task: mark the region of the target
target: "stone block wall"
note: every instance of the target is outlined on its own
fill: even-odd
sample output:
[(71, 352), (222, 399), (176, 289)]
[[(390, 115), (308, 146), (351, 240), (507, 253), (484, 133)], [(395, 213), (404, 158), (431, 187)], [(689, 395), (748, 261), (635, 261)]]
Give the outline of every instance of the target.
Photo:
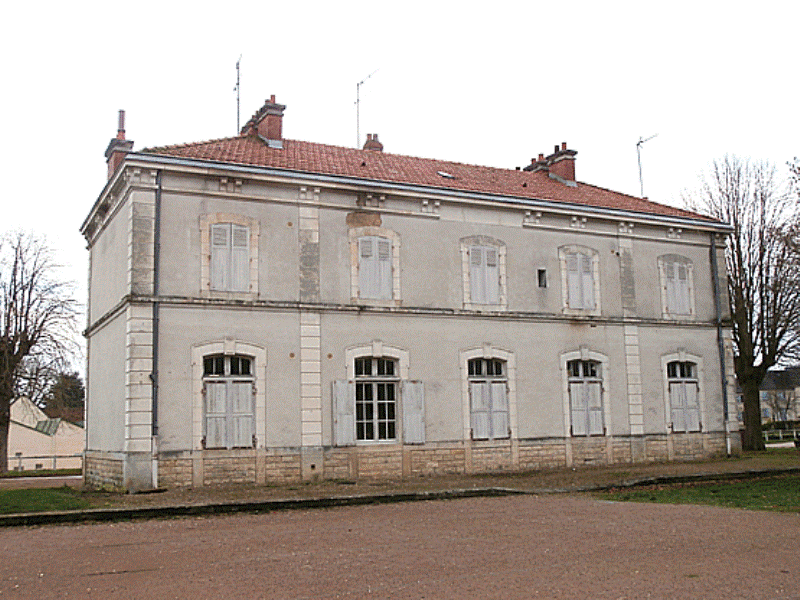
[(102, 453), (95, 453), (87, 452), (84, 461), (84, 484), (88, 487), (97, 489), (112, 488), (114, 489), (119, 488), (123, 485), (123, 480), (124, 464), (122, 458), (113, 457)]

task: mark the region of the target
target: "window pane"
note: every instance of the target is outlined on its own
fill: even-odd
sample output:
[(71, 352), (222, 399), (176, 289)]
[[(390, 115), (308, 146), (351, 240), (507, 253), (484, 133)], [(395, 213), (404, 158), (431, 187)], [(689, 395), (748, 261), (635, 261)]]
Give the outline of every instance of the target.
[(363, 376), (370, 376), (371, 374), (372, 358), (356, 358), (355, 361), (355, 373), (356, 377)]

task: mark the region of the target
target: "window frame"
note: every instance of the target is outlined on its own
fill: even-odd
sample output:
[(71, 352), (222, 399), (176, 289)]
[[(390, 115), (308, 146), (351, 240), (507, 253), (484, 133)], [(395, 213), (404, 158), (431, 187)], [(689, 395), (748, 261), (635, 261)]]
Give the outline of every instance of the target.
[[(601, 302), (599, 252), (592, 248), (574, 244), (559, 247), (558, 251), (560, 265), (562, 289), (562, 313), (568, 315), (601, 316)], [(569, 290), (577, 288), (581, 290), (581, 299), (580, 306), (574, 305), (571, 301), (575, 294), (571, 295)], [(577, 263), (578, 268), (575, 275), (570, 275), (574, 272), (569, 267), (573, 256)], [(591, 275), (591, 292), (588, 292), (585, 278), (586, 274)], [(588, 293), (591, 293), (592, 306), (587, 306), (585, 301)], [(573, 278), (579, 277), (578, 282)], [(583, 269), (588, 266), (588, 270)]]
[[(704, 362), (701, 356), (691, 354), (680, 348), (677, 352), (661, 356), (661, 369), (663, 384), (663, 393), (665, 412), (665, 421), (664, 430), (668, 433), (697, 433), (708, 430), (709, 426), (706, 417), (705, 405)], [(696, 370), (696, 377), (688, 379), (696, 383), (697, 389), (698, 415), (700, 427), (697, 431), (674, 431), (673, 422), (672, 397), (670, 393), (670, 381), (678, 381), (678, 379), (671, 379), (668, 375), (669, 364), (674, 362), (683, 363), (694, 363)]]
[[(513, 440), (518, 438), (516, 379), (516, 357), (513, 352), (486, 343), (481, 346), (466, 349), (459, 351), (459, 363), (461, 371), (462, 395), (462, 439), (466, 442), (485, 442)], [(494, 440), (473, 440), (472, 406), (471, 402), (469, 364), (470, 360), (478, 358), (502, 361), (505, 365), (506, 392), (508, 411), (508, 435)]]
[[(400, 389), (399, 360), (389, 357), (367, 355), (354, 358), (355, 410), (355, 444), (396, 443), (400, 440), (401, 429), (398, 416), (400, 405)], [(370, 374), (359, 373), (359, 364), (364, 365), (369, 360)], [(364, 412), (369, 407), (372, 416), (370, 418), (360, 415), (359, 404)], [(391, 374), (380, 373), (381, 367), (385, 370), (391, 364)], [(366, 399), (364, 393), (368, 389), (372, 398)], [(386, 434), (381, 436), (381, 425), (385, 426)], [(387, 415), (381, 417), (381, 403)], [(371, 427), (372, 435), (366, 436), (366, 430)], [(380, 398), (380, 390), (384, 390), (384, 399)], [(360, 433), (358, 425), (362, 426)]]
[[(669, 319), (686, 319), (695, 317), (695, 293), (693, 261), (685, 256), (674, 254), (666, 254), (658, 257), (657, 261), (659, 276), (659, 282), (661, 294), (662, 318)], [(686, 272), (686, 279), (685, 288), (681, 291), (678, 274), (680, 268), (684, 268)], [(669, 272), (671, 268), (675, 274), (674, 283), (670, 284)], [(673, 287), (674, 300), (671, 300), (670, 287)]]
[[(464, 310), (501, 311), (507, 311), (508, 305), (506, 265), (507, 267), (507, 253), (506, 244), (501, 240), (485, 235), (460, 238), (460, 249), (462, 265), (463, 304)], [(496, 301), (488, 302), (489, 285), (486, 279), (490, 266), (496, 267), (497, 277)], [(483, 286), (475, 281), (473, 263), (476, 249), (481, 252), (481, 264), (484, 280)], [(483, 259), (487, 252), (496, 251), (496, 265), (489, 265), (487, 260)], [(474, 298), (478, 285), (483, 291), (478, 298)]]
[[(203, 356), (203, 396), (204, 400), (203, 433), (201, 444), (204, 449), (231, 449), (252, 448), (256, 447), (255, 400), (255, 377), (253, 371), (254, 357), (237, 354), (230, 355), (216, 354)], [(222, 445), (209, 445), (211, 422), (221, 420), (224, 424), (223, 441)], [(224, 389), (224, 408), (212, 412), (209, 408), (213, 402), (211, 389)], [(249, 418), (245, 440), (239, 443), (235, 440), (237, 423), (235, 423), (245, 417)], [(242, 385), (246, 391), (247, 396), (246, 402), (249, 406), (244, 409), (236, 407), (236, 394), (241, 393)], [(221, 366), (222, 373), (209, 373), (207, 368), (209, 365), (213, 367)], [(248, 373), (237, 373), (245, 363)]]
[[(353, 227), (349, 231), (350, 259), (350, 290), (351, 302), (358, 304), (376, 306), (400, 306), (401, 299), (400, 237), (398, 233), (390, 229), (374, 226)], [(381, 239), (390, 241), (391, 247), (389, 263), (390, 271), (387, 281), (383, 282), (379, 279), (377, 283), (379, 291), (378, 297), (366, 296), (362, 295), (362, 265), (361, 254), (363, 238), (375, 241), (374, 250), (378, 265), (378, 271), (380, 271), (379, 249)], [(380, 291), (383, 287), (388, 292), (382, 295)]]
[[(564, 434), (566, 438), (577, 439), (587, 437), (607, 437), (613, 434), (609, 391), (612, 385), (613, 375), (609, 359), (605, 354), (591, 350), (585, 345), (576, 350), (562, 353), (560, 357), (560, 368), (562, 376), (562, 404), (564, 424)], [(580, 361), (597, 363), (599, 366), (600, 398), (602, 409), (602, 417), (604, 433), (590, 436), (578, 435), (572, 435), (572, 407), (570, 393), (570, 381), (569, 364), (575, 360)]]
[[(470, 436), (472, 440), (487, 440), (510, 439), (510, 428), (509, 423), (507, 363), (501, 359), (493, 358), (476, 357), (467, 360), (467, 368), (470, 392)], [(486, 413), (486, 436), (476, 433), (476, 429), (480, 429), (479, 420), (481, 413)], [(476, 393), (480, 388), (481, 402), (485, 403), (486, 407), (477, 407), (479, 401)], [(479, 367), (480, 373), (475, 373), (475, 367)]]
[[(603, 372), (602, 363), (591, 359), (585, 360), (579, 358), (568, 360), (566, 364), (570, 401), (570, 437), (598, 437), (607, 435), (603, 402)], [(588, 386), (597, 386), (597, 395), (600, 405), (598, 410), (593, 411), (587, 390), (592, 389)], [(581, 386), (582, 399), (585, 403), (585, 407), (576, 406), (577, 401), (573, 392), (576, 386)], [(583, 422), (580, 424), (582, 433), (576, 431), (576, 414), (580, 411)], [(593, 424), (593, 417), (597, 418), (599, 412), (599, 427)]]
[[(201, 215), (199, 221), (201, 249), (201, 276), (200, 287), (202, 295), (217, 297), (254, 298), (258, 296), (259, 290), (259, 249), (260, 227), (258, 220), (243, 215), (230, 213), (211, 213)], [(246, 228), (248, 241), (247, 258), (248, 264), (243, 269), (244, 273), (243, 277), (247, 282), (246, 290), (244, 284), (241, 289), (216, 289), (213, 282), (214, 276), (214, 263), (213, 228), (220, 225), (229, 225), (229, 237), (231, 248), (233, 244), (233, 231), (234, 227)], [(233, 253), (231, 252), (228, 263), (229, 272), (233, 270)]]

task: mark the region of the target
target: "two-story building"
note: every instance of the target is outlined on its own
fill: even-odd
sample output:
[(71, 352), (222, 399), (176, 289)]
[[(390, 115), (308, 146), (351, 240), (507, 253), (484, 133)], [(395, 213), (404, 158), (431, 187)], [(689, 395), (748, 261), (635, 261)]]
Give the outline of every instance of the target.
[(360, 150), (282, 138), (283, 107), (271, 97), (234, 138), (133, 151), (122, 121), (106, 152), (109, 179), (81, 228), (90, 250), (88, 342), (86, 482), (141, 490), (157, 486), (197, 486), (223, 482), (267, 482), (321, 478), (397, 477), (700, 458), (738, 449), (737, 424), (725, 415), (733, 376), (722, 242), (727, 226), (694, 213), (582, 183), (575, 178), (576, 152), (563, 144), (523, 168), (501, 169), (389, 154), (374, 134)]

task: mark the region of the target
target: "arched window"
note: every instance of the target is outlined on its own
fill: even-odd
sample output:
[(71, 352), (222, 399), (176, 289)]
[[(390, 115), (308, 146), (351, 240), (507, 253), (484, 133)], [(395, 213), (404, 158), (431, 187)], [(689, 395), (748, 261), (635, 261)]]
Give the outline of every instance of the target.
[(256, 442), (255, 429), (255, 381), (252, 357), (247, 356), (218, 354), (203, 357), (203, 386), (204, 408), (203, 448), (235, 448), (254, 447)]
[(369, 356), (355, 358), (355, 421), (357, 441), (378, 441), (397, 440), (397, 406), (399, 375), (396, 361), (389, 358), (377, 358)]
[(671, 412), (671, 427), (673, 432), (692, 432), (701, 431), (702, 427), (700, 416), (700, 407), (698, 389), (698, 371), (697, 366), (694, 362), (684, 361), (672, 361), (667, 364), (667, 373), (668, 389)]
[(571, 436), (582, 436), (605, 435), (604, 413), (602, 398), (602, 380), (601, 363), (593, 360), (569, 360), (567, 364), (570, 410)]
[(507, 369), (505, 361), (492, 358), (473, 358), (468, 361), (468, 377), (470, 401), (472, 439), (495, 439), (506, 438), (510, 437)]

